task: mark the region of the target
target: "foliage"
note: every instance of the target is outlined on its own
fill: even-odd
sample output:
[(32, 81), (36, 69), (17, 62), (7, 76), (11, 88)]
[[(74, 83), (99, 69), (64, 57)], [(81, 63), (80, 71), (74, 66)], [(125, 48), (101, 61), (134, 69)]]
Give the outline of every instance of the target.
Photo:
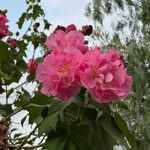
[[(105, 14), (109, 14), (117, 8), (124, 9), (124, 3), (117, 0), (104, 2), (96, 0), (93, 0), (94, 4), (94, 8), (92, 9), (88, 6), (88, 15), (92, 14), (93, 18), (96, 22), (96, 29), (93, 35), (93, 39), (99, 39), (106, 47), (110, 46), (114, 46), (124, 51), (127, 56), (128, 67), (135, 80), (132, 93), (127, 102), (121, 102), (123, 101), (107, 104), (99, 104), (91, 100), (91, 97), (83, 88), (78, 96), (66, 103), (61, 102), (54, 97), (48, 97), (40, 93), (41, 87), (39, 83), (35, 82), (35, 76), (30, 74), (29, 73), (25, 81), (16, 87), (11, 86), (14, 82), (18, 83), (26, 71), (26, 59), (28, 51), (32, 51), (32, 58), (34, 58), (36, 53), (40, 48), (42, 56), (36, 60), (40, 62), (43, 57), (44, 51), (46, 49), (44, 43), (47, 37), (45, 31), (50, 29), (50, 23), (46, 20), (43, 9), (41, 7), (40, 0), (26, 0), (27, 10), (23, 12), (17, 23), (19, 32), (16, 33), (17, 39), (17, 47), (14, 48), (7, 44), (6, 39), (0, 40), (0, 48), (2, 52), (0, 55), (0, 93), (4, 94), (7, 101), (0, 105), (0, 113), (3, 118), (0, 125), (4, 125), (6, 132), (0, 130), (0, 149), (13, 149), (17, 150), (22, 149), (35, 149), (70, 150), (75, 150), (79, 149), (84, 150), (112, 150), (115, 145), (120, 145), (129, 149), (133, 150), (145, 148), (146, 149), (149, 143), (149, 125), (150, 121), (148, 116), (149, 114), (149, 73), (147, 65), (150, 57), (149, 50), (149, 37), (147, 32), (149, 25), (149, 21), (147, 13), (148, 8), (146, 9), (148, 1), (141, 4), (140, 2), (135, 5), (131, 0), (126, 1), (125, 7), (129, 5), (129, 11), (131, 15), (129, 20), (123, 17), (132, 26), (131, 30), (132, 36), (122, 41), (119, 30), (114, 30), (114, 36), (107, 36), (107, 33), (100, 34), (99, 29), (103, 29), (102, 22)], [(9, 124), (13, 124), (12, 116), (13, 116), (23, 110), (27, 111), (27, 115), (25, 115), (19, 123), (23, 126), (26, 120), (30, 124), (35, 127), (27, 136), (21, 133), (15, 134), (16, 128), (11, 129)], [(35, 91), (31, 93), (24, 88), (24, 85), (27, 85), (34, 82), (36, 85)], [(29, 23), (29, 26), (24, 34), (21, 33), (24, 26)], [(16, 95), (15, 99), (12, 103), (10, 96), (14, 94)], [(140, 21), (144, 24), (137, 29), (138, 21)], [(132, 8), (136, 9), (139, 13), (136, 12), (132, 13)], [(39, 25), (38, 18), (43, 18)], [(140, 13), (143, 13), (143, 17), (139, 18)], [(140, 138), (145, 134), (145, 138)], [(38, 144), (35, 144), (37, 140), (38, 138)], [(135, 124), (132, 125), (133, 120)], [(6, 139), (7, 142), (2, 141)], [(141, 8), (142, 5), (145, 8)], [(135, 20), (134, 24), (132, 20)], [(8, 35), (11, 37), (14, 35)], [(138, 32), (140, 28), (140, 33)]]

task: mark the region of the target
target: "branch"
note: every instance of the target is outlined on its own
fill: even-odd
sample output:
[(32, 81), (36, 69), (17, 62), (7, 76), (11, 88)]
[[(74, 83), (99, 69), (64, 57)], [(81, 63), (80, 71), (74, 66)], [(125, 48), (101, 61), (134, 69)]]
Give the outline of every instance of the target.
[(33, 23), (33, 19), (32, 19), (29, 25), (29, 26), (26, 31), (22, 36), (23, 37), (21, 37), (17, 40), (20, 41), (27, 33), (30, 29)]
[(6, 117), (6, 120), (9, 120), (12, 116), (16, 114), (22, 110), (24, 109), (21, 108), (15, 111), (11, 114)]
[(24, 82), (17, 86), (13, 88), (14, 90), (19, 88), (28, 82), (29, 81), (24, 81)]
[[(31, 149), (38, 148), (43, 146), (43, 144), (38, 144), (40, 145), (27, 146), (24, 146), (20, 148), (22, 149)], [(15, 149), (19, 146), (15, 145), (7, 145), (7, 146), (3, 144), (0, 143), (0, 148), (5, 148), (6, 147), (11, 149)]]
[(16, 149), (17, 150), (22, 149), (22, 145), (23, 147), (25, 145), (27, 141), (34, 132), (36, 131), (37, 127), (37, 125), (32, 132), (31, 130), (31, 132), (25, 139)]

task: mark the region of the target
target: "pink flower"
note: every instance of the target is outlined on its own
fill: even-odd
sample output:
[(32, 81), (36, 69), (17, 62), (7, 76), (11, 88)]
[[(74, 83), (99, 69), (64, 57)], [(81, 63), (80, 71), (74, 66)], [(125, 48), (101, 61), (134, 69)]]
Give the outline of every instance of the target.
[(71, 50), (73, 48), (75, 48), (79, 50), (83, 53), (87, 52), (88, 51), (88, 47), (84, 44), (84, 37), (82, 33), (78, 31), (71, 31), (67, 33), (63, 31), (59, 30), (57, 30), (56, 33), (53, 34), (49, 36), (45, 44), (46, 44), (47, 47), (51, 50), (66, 50), (64, 49), (69, 48)]
[(6, 37), (7, 36), (9, 32), (8, 27), (9, 26), (5, 24), (8, 22), (8, 21), (6, 17), (2, 15), (0, 15), (0, 38)]
[(7, 41), (8, 45), (9, 43), (11, 47), (16, 48), (17, 46), (17, 40), (13, 38), (9, 38)]
[(42, 88), (41, 92), (46, 95), (49, 96), (55, 96), (59, 98), (61, 100), (66, 101), (73, 97), (78, 93), (80, 89), (80, 85), (76, 82), (75, 75), (76, 77), (76, 72), (82, 61), (82, 55), (79, 50), (78, 52), (77, 50), (72, 48), (73, 49), (68, 49), (64, 51), (52, 51), (52, 53), (48, 55), (44, 58), (44, 62), (38, 65), (37, 71), (36, 73), (38, 81), (42, 83)]
[(82, 67), (80, 75), (81, 81), (84, 87), (88, 89), (91, 95), (97, 102), (101, 103), (105, 103), (127, 97), (130, 91), (132, 84), (132, 77), (128, 75), (125, 67), (121, 59), (120, 58), (120, 53), (115, 50), (112, 49), (105, 53), (101, 53), (97, 50), (90, 51), (85, 54), (84, 59), (84, 67)]
[(35, 74), (38, 64), (35, 59), (30, 59), (28, 63), (27, 64), (27, 72), (31, 74)]
[(66, 31), (67, 32), (68, 32), (72, 31), (77, 30), (76, 26), (73, 24), (71, 24), (67, 26)]

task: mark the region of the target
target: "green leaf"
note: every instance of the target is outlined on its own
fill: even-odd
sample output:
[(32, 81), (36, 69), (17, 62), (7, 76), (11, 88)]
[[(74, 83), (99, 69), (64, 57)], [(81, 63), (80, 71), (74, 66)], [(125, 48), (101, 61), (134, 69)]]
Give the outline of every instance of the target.
[(77, 119), (78, 108), (79, 109), (77, 105), (74, 103), (70, 102), (65, 105), (63, 111), (62, 109), (62, 113), (61, 116), (62, 114), (61, 119), (64, 121), (62, 122), (66, 121), (70, 124), (75, 121), (77, 121), (78, 117)]
[(102, 115), (104, 116), (100, 117), (99, 122), (102, 128), (116, 141), (120, 141), (118, 142), (123, 145), (127, 148), (128, 148), (128, 145), (125, 139), (125, 135), (123, 133), (121, 129), (120, 131), (120, 129), (115, 122), (113, 117), (109, 115)]
[(30, 102), (31, 96), (30, 95), (26, 90), (22, 89), (22, 90), (24, 93), (23, 94), (19, 92), (20, 95), (18, 100), (15, 102), (15, 106), (20, 107), (24, 109), (26, 109), (26, 107)]
[[(101, 127), (98, 125), (97, 124), (94, 128), (94, 129), (91, 136), (91, 142), (90, 149), (93, 150), (100, 150), (98, 149), (102, 150), (106, 150), (106, 146), (104, 145), (106, 145), (102, 134)], [(111, 143), (107, 143), (108, 145)]]
[(66, 145), (65, 150), (78, 150), (78, 149), (75, 143), (70, 139), (69, 140), (67, 146)]
[(41, 7), (42, 6), (36, 5), (34, 6), (33, 7), (33, 15), (32, 15), (34, 20), (38, 17), (44, 15), (44, 13)]
[(82, 125), (81, 123), (81, 125), (76, 122), (74, 122), (70, 129), (70, 134), (69, 139), (71, 139), (74, 143), (78, 149), (83, 150), (92, 150), (90, 149), (91, 137), (91, 131), (89, 126), (87, 125)]
[(13, 113), (13, 111), (11, 106), (13, 105), (9, 104), (6, 104), (4, 105), (0, 104), (0, 115), (8, 116), (9, 115)]
[(117, 124), (121, 131), (123, 132), (127, 139), (132, 148), (133, 149), (137, 149), (137, 144), (136, 140), (133, 135), (129, 130), (126, 123), (118, 113), (115, 113), (114, 115), (116, 124)]
[(8, 49), (9, 47), (10, 46), (1, 40), (0, 41), (0, 61), (8, 61), (11, 57), (10, 51)]
[(23, 12), (17, 23), (19, 28), (20, 29), (21, 29), (27, 15), (28, 14), (24, 12), (24, 14)]
[(17, 45), (20, 50), (21, 51), (25, 53), (25, 51), (27, 48), (28, 43), (27, 45), (22, 39), (21, 41), (17, 41)]
[(35, 92), (35, 94), (33, 98), (31, 99), (29, 104), (34, 103), (32, 104), (42, 105), (46, 105), (51, 104), (51, 102), (50, 98), (44, 95), (39, 91), (37, 92)]
[(44, 149), (45, 148), (48, 150), (64, 150), (65, 145), (66, 145), (67, 140), (64, 136), (61, 136), (57, 137), (48, 139), (44, 145)]
[(29, 123), (31, 124), (35, 123), (39, 123), (42, 118), (41, 113), (43, 108), (39, 107), (33, 107), (35, 106), (31, 107), (28, 107), (27, 109), (29, 113)]
[(45, 29), (49, 30), (51, 24), (45, 19), (44, 20), (44, 29), (47, 30)]
[(64, 105), (65, 104), (60, 101), (56, 100), (51, 100), (51, 102), (49, 106), (47, 107), (49, 108), (48, 113), (49, 115), (61, 110), (63, 107)]
[(59, 119), (59, 112), (57, 112), (55, 113), (50, 115), (45, 118), (44, 118), (39, 127), (39, 135), (42, 135), (43, 133), (47, 133), (46, 134), (50, 132), (51, 130), (55, 130), (56, 129), (57, 123)]

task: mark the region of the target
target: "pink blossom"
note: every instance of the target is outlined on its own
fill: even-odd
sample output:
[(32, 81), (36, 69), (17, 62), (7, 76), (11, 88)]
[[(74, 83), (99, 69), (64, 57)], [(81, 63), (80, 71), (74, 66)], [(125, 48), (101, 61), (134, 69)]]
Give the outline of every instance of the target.
[(28, 63), (27, 64), (27, 72), (31, 74), (35, 74), (38, 64), (35, 59), (30, 59)]
[(8, 21), (6, 17), (2, 15), (0, 15), (0, 38), (6, 37), (7, 36), (9, 32), (8, 27), (9, 26), (5, 24), (8, 22)]
[(8, 45), (9, 43), (11, 47), (16, 48), (17, 44), (17, 40), (13, 38), (9, 38), (7, 41)]
[(97, 102), (101, 103), (105, 103), (127, 97), (130, 91), (132, 83), (132, 77), (127, 74), (127, 71), (121, 59), (120, 58), (120, 53), (117, 51), (112, 49), (105, 53), (100, 52), (97, 50), (90, 51), (85, 54), (84, 59), (84, 68), (83, 66), (81, 70), (80, 68), (81, 73), (80, 74), (81, 82), (85, 88), (87, 88), (91, 95)]
[(75, 31), (71, 31), (67, 33), (61, 30), (57, 30), (55, 33), (49, 36), (45, 44), (46, 44), (46, 45), (49, 49), (50, 50), (65, 50), (66, 48), (70, 48), (70, 50), (73, 48), (75, 48), (82, 52), (83, 53), (87, 52), (88, 51), (88, 47), (84, 44), (85, 40), (84, 42), (84, 37), (82, 33), (78, 31), (74, 30)]
[(76, 26), (73, 24), (71, 24), (67, 26), (66, 31), (67, 32), (68, 32), (72, 31), (77, 30)]
[(49, 96), (55, 96), (59, 98), (61, 100), (66, 101), (73, 97), (78, 93), (80, 89), (80, 85), (76, 82), (75, 75), (76, 77), (76, 72), (82, 61), (82, 55), (79, 50), (78, 52), (77, 50), (72, 48), (73, 49), (67, 49), (64, 51), (52, 51), (52, 53), (46, 56), (44, 59), (43, 63), (39, 64), (37, 69), (37, 73), (36, 73), (38, 81), (42, 83), (42, 88), (41, 92), (46, 95)]

